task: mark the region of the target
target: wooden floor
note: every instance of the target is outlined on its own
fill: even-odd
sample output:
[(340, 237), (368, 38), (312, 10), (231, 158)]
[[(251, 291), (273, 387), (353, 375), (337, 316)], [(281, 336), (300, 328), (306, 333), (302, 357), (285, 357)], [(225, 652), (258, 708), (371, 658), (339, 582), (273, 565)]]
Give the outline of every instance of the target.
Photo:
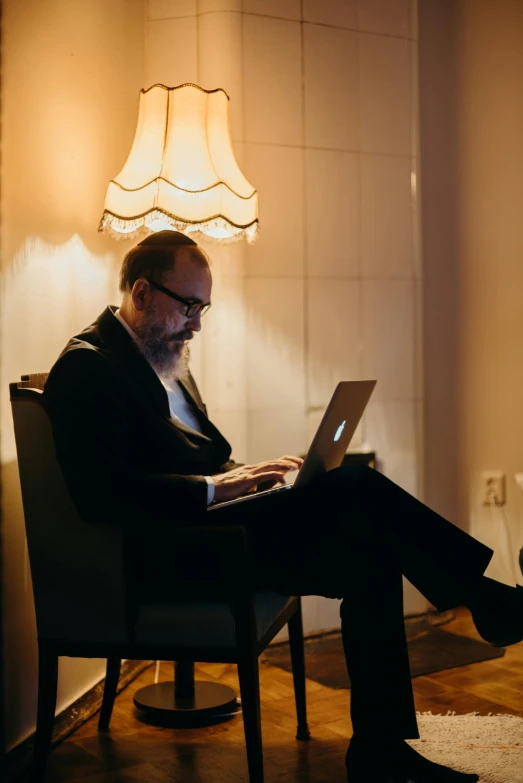
[[(150, 667), (117, 697), (110, 733), (98, 735), (95, 716), (52, 752), (46, 783), (132, 783), (227, 783), (248, 780), (241, 715), (219, 725), (201, 729), (182, 730), (162, 729), (145, 725), (137, 719), (132, 702), (133, 691), (154, 681), (154, 667)], [(344, 756), (351, 730), (349, 715), (350, 691), (330, 689), (313, 681), (307, 681), (309, 723), (312, 735), (310, 743), (295, 740), (295, 712), (291, 674), (267, 664), (260, 664), (265, 773), (267, 783), (341, 783), (345, 781)], [(417, 710), (441, 713), (453, 710), (460, 714), (476, 711), (483, 713), (509, 713), (523, 717), (523, 643), (508, 648), (503, 658), (413, 679)], [(197, 667), (197, 679), (214, 679), (238, 689), (236, 666), (200, 663)], [(467, 610), (459, 610), (455, 619), (444, 630), (478, 638)], [(172, 679), (172, 664), (163, 664), (161, 679)]]

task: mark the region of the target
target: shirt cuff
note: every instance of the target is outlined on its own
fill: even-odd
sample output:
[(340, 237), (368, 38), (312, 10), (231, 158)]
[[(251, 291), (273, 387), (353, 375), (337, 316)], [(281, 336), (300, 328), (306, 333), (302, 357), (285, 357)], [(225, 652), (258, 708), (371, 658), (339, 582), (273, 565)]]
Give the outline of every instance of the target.
[(215, 493), (215, 485), (213, 479), (209, 476), (204, 476), (204, 478), (207, 483), (207, 505), (209, 505), (213, 502)]

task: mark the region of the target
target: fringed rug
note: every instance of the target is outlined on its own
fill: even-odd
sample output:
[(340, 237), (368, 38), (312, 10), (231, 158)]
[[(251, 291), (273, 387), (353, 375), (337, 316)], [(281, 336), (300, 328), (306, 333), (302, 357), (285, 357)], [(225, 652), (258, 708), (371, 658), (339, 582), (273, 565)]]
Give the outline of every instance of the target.
[(418, 752), (436, 762), (464, 772), (474, 772), (480, 776), (480, 783), (523, 783), (523, 719), (509, 715), (483, 716), (477, 714), (459, 715), (434, 715), (425, 713), (418, 715), (418, 724), (421, 739), (408, 741)]

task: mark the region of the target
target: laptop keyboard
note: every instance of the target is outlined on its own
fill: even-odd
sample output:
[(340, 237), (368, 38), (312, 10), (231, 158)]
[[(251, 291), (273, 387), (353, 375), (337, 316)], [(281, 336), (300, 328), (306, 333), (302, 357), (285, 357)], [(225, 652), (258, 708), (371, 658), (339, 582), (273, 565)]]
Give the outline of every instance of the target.
[(269, 488), (269, 489), (242, 496), (229, 501), (225, 501), (210, 505), (207, 510), (210, 511), (237, 503), (244, 502), (258, 498), (262, 496), (288, 490), (292, 488), (292, 484), (283, 484), (285, 485)]

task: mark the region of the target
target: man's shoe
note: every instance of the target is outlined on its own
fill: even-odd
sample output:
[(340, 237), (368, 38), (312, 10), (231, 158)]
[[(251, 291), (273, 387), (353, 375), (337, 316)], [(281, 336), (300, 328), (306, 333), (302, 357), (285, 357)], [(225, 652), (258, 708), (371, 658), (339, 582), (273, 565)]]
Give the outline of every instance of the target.
[(384, 757), (390, 755), (386, 752), (382, 753), (382, 749), (378, 740), (373, 753), (370, 745), (364, 742), (358, 742), (353, 736), (346, 753), (345, 761), (348, 783), (408, 783), (407, 779), (399, 773), (395, 774), (390, 768)]
[(510, 587), (503, 585), (507, 589), (506, 600), (480, 600), (469, 607), (477, 630), (484, 640), (496, 647), (506, 647), (523, 641), (523, 586)]
[(479, 776), (474, 773), (463, 773), (435, 763), (422, 756), (404, 741), (399, 740), (393, 745), (383, 746), (377, 741), (372, 743), (357, 741), (353, 739), (348, 748), (345, 761), (347, 770), (348, 783), (477, 783)]

